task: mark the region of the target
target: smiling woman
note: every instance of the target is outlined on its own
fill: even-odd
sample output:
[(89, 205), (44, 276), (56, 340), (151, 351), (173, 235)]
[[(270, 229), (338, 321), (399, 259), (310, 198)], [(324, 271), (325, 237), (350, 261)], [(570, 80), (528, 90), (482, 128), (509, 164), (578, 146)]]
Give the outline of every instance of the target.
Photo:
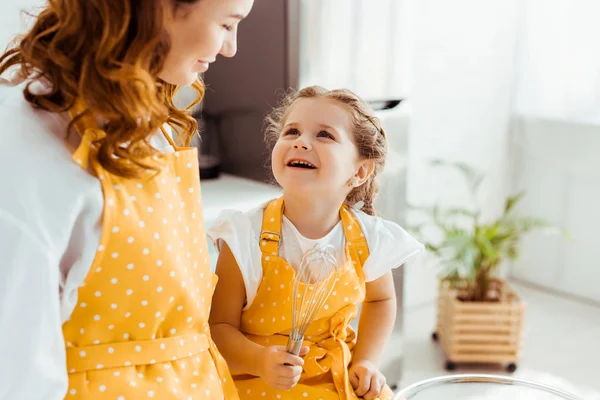
[[(163, 80), (181, 85), (189, 85), (197, 78), (197, 74), (207, 71), (210, 64), (215, 61), (217, 54), (232, 58), (237, 52), (236, 38), (238, 25), (248, 12), (247, 1), (243, 2), (236, 0), (221, 0), (217, 7), (214, 0), (188, 0), (177, 2), (174, 13), (166, 13), (166, 29), (171, 40), (171, 50), (165, 60), (164, 68), (160, 75)], [(168, 0), (160, 0), (164, 2)]]
[(177, 109), (172, 99), (180, 86), (193, 85), (197, 95), (191, 105), (203, 99), (204, 86), (197, 76), (220, 56), (233, 57), (237, 49), (237, 26), (253, 7), (253, 0), (120, 0), (49, 0), (24, 36), (0, 58), (0, 135), (0, 253), (4, 259), (0, 273), (0, 331), (8, 333), (0, 342), (0, 357), (7, 367), (0, 376), (0, 398), (71, 399), (189, 398), (234, 399), (238, 396), (227, 367), (214, 344), (207, 323), (216, 278), (210, 268), (203, 215), (196, 150), (184, 147), (197, 132), (196, 122), (187, 110)]

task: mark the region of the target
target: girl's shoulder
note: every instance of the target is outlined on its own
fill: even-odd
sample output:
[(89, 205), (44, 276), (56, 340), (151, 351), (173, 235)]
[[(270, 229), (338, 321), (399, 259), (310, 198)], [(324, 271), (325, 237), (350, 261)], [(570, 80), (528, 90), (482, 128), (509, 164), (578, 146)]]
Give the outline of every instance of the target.
[(423, 244), (418, 241), (397, 223), (376, 216), (372, 216), (358, 210), (352, 210), (360, 225), (368, 245), (369, 249), (369, 256), (362, 267), (367, 281), (372, 281), (380, 277), (394, 268), (398, 267), (406, 262), (410, 258), (420, 253), (424, 250)]
[(357, 219), (366, 238), (368, 243), (375, 243), (385, 237), (392, 240), (412, 238), (412, 236), (403, 228), (397, 223), (377, 216), (373, 216), (359, 210), (351, 209), (352, 213)]
[(210, 225), (208, 231), (210, 236), (218, 235), (227, 232), (236, 233), (236, 236), (250, 237), (258, 239), (260, 235), (265, 206), (269, 203), (264, 203), (247, 211), (242, 211), (230, 209), (226, 209), (221, 211), (216, 219)]

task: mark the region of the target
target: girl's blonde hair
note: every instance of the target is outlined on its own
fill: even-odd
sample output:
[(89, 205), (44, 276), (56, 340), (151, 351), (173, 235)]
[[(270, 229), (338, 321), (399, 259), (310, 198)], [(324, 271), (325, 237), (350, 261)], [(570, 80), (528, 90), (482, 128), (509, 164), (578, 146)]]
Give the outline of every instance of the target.
[[(33, 94), (27, 85), (24, 91), (25, 98), (37, 107), (53, 112), (65, 112), (79, 100), (92, 115), (101, 117), (108, 122), (104, 128), (107, 136), (99, 142), (98, 159), (103, 168), (114, 174), (125, 177), (137, 177), (144, 168), (157, 168), (146, 160), (156, 152), (146, 140), (166, 122), (176, 128), (184, 144), (188, 145), (193, 135), (197, 133), (197, 122), (187, 111), (178, 109), (172, 101), (178, 87), (159, 80), (158, 76), (170, 47), (168, 36), (163, 25), (163, 12), (173, 12), (162, 8), (159, 1), (119, 0), (48, 0), (47, 4), (37, 17), (33, 26), (19, 41), (17, 45), (0, 56), (0, 74), (12, 66), (19, 68), (24, 76), (36, 76), (48, 80), (52, 88), (49, 94)], [(198, 80), (193, 86), (198, 96), (187, 109), (200, 102), (204, 93), (204, 85)], [(172, 0), (173, 9), (185, 3), (192, 3), (201, 0)]]
[(370, 106), (354, 93), (346, 89), (328, 90), (319, 86), (312, 86), (287, 94), (279, 106), (273, 110), (266, 118), (266, 126), (265, 139), (270, 148), (279, 138), (290, 109), (297, 100), (308, 98), (321, 98), (333, 100), (342, 104), (351, 115), (351, 132), (360, 157), (371, 161), (374, 166), (373, 172), (364, 184), (353, 189), (345, 199), (345, 204), (352, 206), (361, 201), (365, 203), (361, 210), (370, 215), (376, 215), (373, 204), (378, 191), (378, 174), (383, 170), (388, 149), (388, 144), (385, 132)]

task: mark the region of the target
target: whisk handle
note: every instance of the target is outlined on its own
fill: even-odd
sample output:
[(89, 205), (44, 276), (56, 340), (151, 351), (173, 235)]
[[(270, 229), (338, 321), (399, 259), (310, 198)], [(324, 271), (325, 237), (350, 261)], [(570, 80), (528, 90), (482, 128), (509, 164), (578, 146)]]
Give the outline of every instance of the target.
[(288, 339), (287, 347), (286, 349), (288, 353), (298, 356), (303, 343), (303, 336), (300, 336), (295, 338), (290, 335)]
[[(301, 353), (300, 352), (300, 348), (302, 347), (302, 343), (304, 340), (304, 336), (300, 336), (298, 340), (298, 338), (292, 338), (293, 335), (290, 335), (288, 339), (288, 343), (286, 349), (287, 352), (296, 356)], [(291, 364), (285, 363), (289, 368), (293, 365)]]

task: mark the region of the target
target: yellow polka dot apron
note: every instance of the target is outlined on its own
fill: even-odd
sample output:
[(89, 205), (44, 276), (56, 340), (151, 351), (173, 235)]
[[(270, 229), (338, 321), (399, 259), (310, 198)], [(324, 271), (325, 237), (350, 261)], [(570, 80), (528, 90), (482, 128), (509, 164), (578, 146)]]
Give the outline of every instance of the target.
[[(349, 381), (348, 370), (356, 340), (355, 333), (349, 324), (357, 316), (358, 306), (365, 298), (365, 283), (362, 265), (370, 253), (359, 223), (351, 212), (344, 206), (339, 210), (346, 240), (346, 265), (341, 266), (339, 275), (329, 298), (305, 333), (304, 345), (309, 346), (310, 350), (304, 358), (305, 363), (300, 381), (291, 391), (282, 391), (271, 388), (260, 378), (248, 375), (232, 373), (241, 399), (307, 399), (339, 400), (358, 399)], [(262, 253), (263, 278), (251, 306), (242, 312), (241, 330), (250, 340), (265, 346), (286, 345), (292, 322), (292, 289), (295, 270), (278, 255), (284, 199), (280, 198), (269, 203), (264, 212), (260, 245)], [(394, 396), (387, 386), (379, 399), (386, 400)]]
[[(224, 360), (218, 352), (210, 336), (208, 321), (212, 296), (217, 279), (210, 269), (201, 205), (197, 152), (195, 148), (176, 148), (169, 135), (164, 134), (177, 151), (154, 157), (161, 166), (160, 172), (146, 171), (141, 179), (126, 179), (113, 175), (102, 168), (96, 158), (97, 150), (94, 140), (105, 136), (92, 117), (82, 116), (75, 125), (82, 138), (81, 144), (72, 157), (84, 168), (90, 167), (101, 183), (104, 198), (103, 231), (95, 259), (83, 285), (78, 289), (78, 302), (69, 321), (64, 323), (63, 330), (67, 351), (67, 365), (69, 376), (69, 388), (65, 399), (91, 399), (136, 400), (147, 398), (168, 399), (238, 399), (238, 395)], [(77, 105), (70, 111), (72, 119), (83, 110)]]

